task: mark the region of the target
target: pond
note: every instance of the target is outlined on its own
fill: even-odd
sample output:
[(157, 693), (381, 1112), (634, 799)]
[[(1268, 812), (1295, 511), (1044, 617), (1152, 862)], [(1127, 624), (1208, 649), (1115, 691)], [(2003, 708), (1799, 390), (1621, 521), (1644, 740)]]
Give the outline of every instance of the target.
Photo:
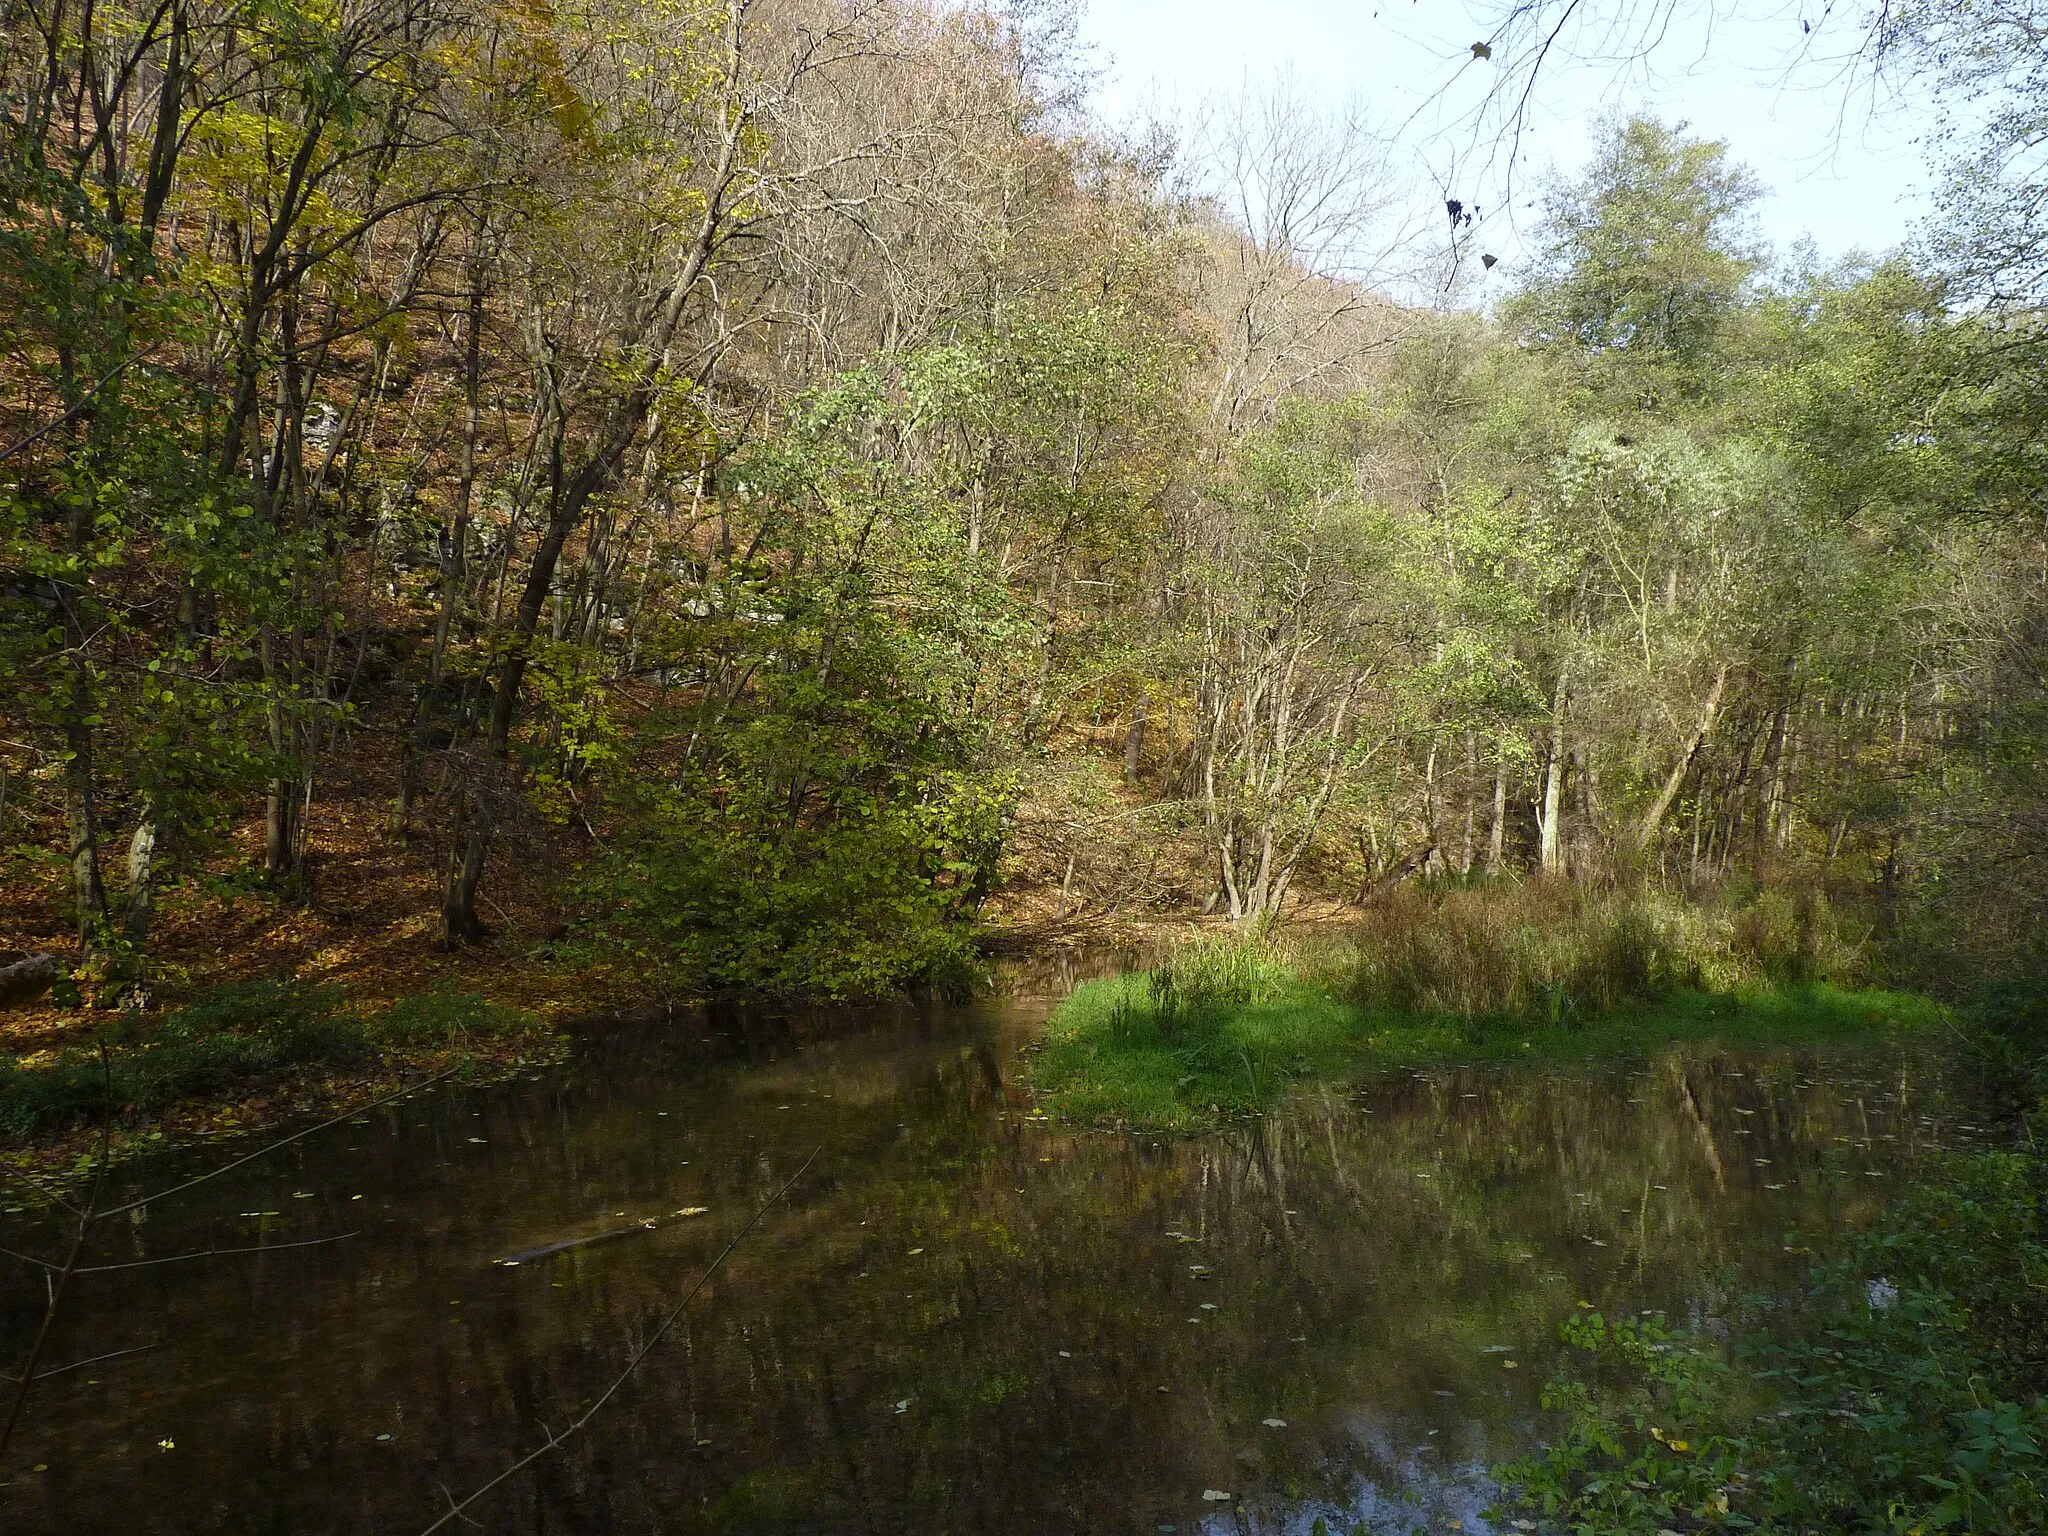
[[(611, 1382), (749, 1217), (769, 1209), (585, 1431), (501, 1486), (452, 1529), (535, 1532), (1205, 1532), (1486, 1531), (1487, 1466), (1536, 1443), (1558, 1320), (1582, 1301), (1702, 1320), (1736, 1287), (1791, 1286), (1810, 1242), (1868, 1217), (1927, 1151), (1960, 1135), (1930, 1107), (1924, 1070), (1907, 1057), (1795, 1059), (1684, 1052), (1648, 1065), (1567, 1073), (1428, 1070), (1302, 1097), (1280, 1113), (1204, 1139), (1066, 1131), (1041, 1123), (1021, 1085), (1022, 1055), (1057, 988), (980, 1005), (712, 1028), (700, 1019), (593, 1027), (567, 1067), (487, 1089), (443, 1087), (345, 1122), (101, 1232), (93, 1263), (350, 1236), (326, 1244), (81, 1276), (45, 1367), (146, 1346), (43, 1382), (0, 1487), (0, 1528), (21, 1532), (415, 1532), (567, 1424)], [(0, 1370), (21, 1359), (43, 1303), (38, 1275), (0, 1267)], [(219, 1146), (118, 1170), (109, 1204), (227, 1160)], [(6, 1248), (61, 1254), (59, 1229), (26, 1210), (0, 1216)]]

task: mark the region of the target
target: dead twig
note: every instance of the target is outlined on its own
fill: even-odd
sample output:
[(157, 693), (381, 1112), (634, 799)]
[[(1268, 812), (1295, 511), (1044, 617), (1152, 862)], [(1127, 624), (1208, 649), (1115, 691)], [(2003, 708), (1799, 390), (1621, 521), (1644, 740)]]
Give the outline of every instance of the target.
[(139, 1261), (81, 1267), (74, 1273), (83, 1274), (104, 1273), (181, 1262), (210, 1257), (262, 1253), (272, 1253), (339, 1242), (358, 1236), (359, 1232), (348, 1232), (323, 1238), (225, 1249), (211, 1249)]
[(100, 1048), (106, 1102), (104, 1108), (99, 1157), (83, 1208), (79, 1209), (72, 1244), (64, 1262), (51, 1279), (44, 1314), (19, 1376), (4, 1425), (0, 1425), (0, 1457), (4, 1457), (38, 1376), (38, 1366), (53, 1329), (64, 1296), (94, 1222), (97, 1197), (110, 1159), (111, 1111), (111, 1066), (105, 1045)]
[(581, 1430), (624, 1384), (638, 1365), (655, 1348), (718, 1268), (769, 1210), (781, 1200), (810, 1167), (822, 1149), (821, 1145), (767, 1202), (762, 1205), (716, 1257), (640, 1349), (633, 1354), (619, 1374), (596, 1400), (558, 1435), (542, 1426), (547, 1437), (543, 1444), (459, 1502), (451, 1501), (451, 1509), (420, 1534), (430, 1536), (458, 1518), (468, 1523), (464, 1510), (526, 1467), (557, 1448)]
[[(42, 1372), (33, 1379), (38, 1382), (44, 1381), (65, 1373), (105, 1361), (154, 1349), (158, 1344), (152, 1343), (130, 1347), (93, 1356)], [(17, 1382), (21, 1379), (11, 1375), (3, 1375), (0, 1379), (10, 1382)]]
[(353, 1107), (315, 1125), (305, 1128), (218, 1168), (162, 1191), (101, 1212), (93, 1220), (101, 1220), (128, 1213), (187, 1190), (261, 1158), (298, 1140), (441, 1082), (460, 1070), (459, 1064), (432, 1077), (406, 1087), (366, 1104)]
[[(98, 1195), (111, 1160), (112, 1099), (110, 1058), (103, 1044), (101, 1058), (107, 1098), (102, 1121), (99, 1156), (84, 1205), (78, 1207), (51, 1194), (53, 1200), (77, 1218), (72, 1244), (61, 1265), (9, 1251), (10, 1255), (45, 1269), (49, 1294), (43, 1318), (20, 1374), (7, 1379), (16, 1386), (4, 1424), (0, 1424), (0, 1456), (4, 1456), (34, 1385), (55, 1372), (38, 1374), (37, 1369), (71, 1279), (78, 1274), (132, 1268), (208, 1256), (204, 1254), (177, 1255), (158, 1260), (85, 1267), (78, 1263), (91, 1229), (100, 1221), (137, 1210), (250, 1163), (314, 1133), (445, 1080), (459, 1069), (459, 1064), (429, 1078), (343, 1112), (278, 1140), (220, 1167), (159, 1192), (104, 1210), (97, 1209)], [(270, 1251), (340, 1240), (330, 1237), (302, 1243), (267, 1245)]]

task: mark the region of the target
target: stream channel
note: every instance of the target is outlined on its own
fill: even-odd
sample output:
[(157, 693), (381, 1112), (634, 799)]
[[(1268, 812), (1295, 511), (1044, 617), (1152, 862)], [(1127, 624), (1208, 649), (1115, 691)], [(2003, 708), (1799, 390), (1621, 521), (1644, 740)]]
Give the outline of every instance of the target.
[[(483, 1089), (443, 1086), (340, 1124), (102, 1230), (87, 1263), (107, 1264), (354, 1234), (319, 1246), (81, 1275), (63, 1309), (44, 1368), (147, 1345), (41, 1382), (0, 1485), (0, 1531), (57, 1533), (414, 1533), (567, 1424), (606, 1386), (748, 1218), (817, 1153), (588, 1427), (447, 1528), (496, 1532), (1222, 1533), (1485, 1532), (1489, 1465), (1537, 1444), (1559, 1320), (1581, 1302), (1702, 1322), (1736, 1289), (1788, 1290), (1808, 1262), (1796, 1251), (1868, 1218), (1929, 1152), (1969, 1136), (1939, 1116), (1927, 1070), (1906, 1054), (1799, 1057), (1684, 1050), (1650, 1063), (1571, 1071), (1407, 1070), (1352, 1090), (1306, 1091), (1275, 1115), (1206, 1138), (1076, 1132), (1043, 1123), (1022, 1084), (1023, 1053), (1062, 985), (1053, 975), (994, 1002), (714, 1028), (697, 1019), (591, 1026), (567, 1066)], [(0, 1265), (0, 1370), (22, 1359), (44, 1300), (35, 1272)], [(118, 1168), (102, 1201), (111, 1206), (229, 1160), (227, 1142)], [(0, 1245), (61, 1255), (64, 1230), (29, 1208), (0, 1213)]]

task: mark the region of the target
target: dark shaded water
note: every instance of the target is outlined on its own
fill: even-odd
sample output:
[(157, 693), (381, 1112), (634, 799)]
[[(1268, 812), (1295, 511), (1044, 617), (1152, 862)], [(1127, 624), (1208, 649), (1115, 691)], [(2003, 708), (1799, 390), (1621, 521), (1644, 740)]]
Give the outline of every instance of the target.
[[(714, 1041), (700, 1025), (602, 1032), (558, 1073), (483, 1090), (440, 1090), (327, 1131), (100, 1235), (97, 1263), (355, 1233), (332, 1245), (81, 1277), (45, 1365), (154, 1345), (42, 1383), (0, 1489), (5, 1532), (413, 1532), (564, 1424), (607, 1384), (746, 1218), (818, 1147), (810, 1173), (767, 1215), (588, 1430), (473, 1512), (489, 1532), (1307, 1532), (1319, 1514), (1337, 1531), (1484, 1531), (1485, 1465), (1533, 1444), (1557, 1320), (1579, 1301), (1702, 1317), (1732, 1276), (1760, 1289), (1790, 1283), (1803, 1261), (1787, 1249), (1866, 1217), (1940, 1137), (1916, 1068), (1882, 1059), (1796, 1063), (1698, 1053), (1623, 1072), (1402, 1074), (1358, 1095), (1325, 1094), (1229, 1135), (1190, 1140), (1058, 1133), (1035, 1122), (1018, 1087), (1019, 1052), (1048, 1005), (1028, 1000)], [(34, 1272), (0, 1266), (0, 1370), (19, 1360), (43, 1300)], [(222, 1149), (119, 1173), (120, 1199), (225, 1159)], [(0, 1216), (5, 1247), (58, 1253), (57, 1229), (26, 1211)], [(658, 1227), (506, 1267), (493, 1260), (648, 1219)]]

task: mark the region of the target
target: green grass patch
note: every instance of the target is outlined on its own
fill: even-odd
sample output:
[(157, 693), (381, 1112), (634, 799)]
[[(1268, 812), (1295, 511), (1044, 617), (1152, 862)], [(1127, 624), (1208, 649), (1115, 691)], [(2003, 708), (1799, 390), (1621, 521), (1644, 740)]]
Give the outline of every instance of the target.
[(1670, 1045), (1706, 1042), (1761, 1048), (1806, 1049), (1874, 1044), (1903, 1032), (1932, 1032), (1942, 1020), (1939, 1005), (1914, 995), (1824, 983), (1758, 984), (1724, 994), (1684, 988), (1587, 1018), (1558, 1023), (1499, 1015), (1461, 1016), (1405, 1013), (1343, 1001), (1321, 986), (1289, 975), (1272, 981), (1256, 996), (1163, 1017), (1154, 972), (1084, 983), (1054, 1012), (1031, 1073), (1052, 1111), (1068, 1119), (1194, 1131), (1273, 1106), (1294, 1084), (1345, 1082), (1395, 1067), (1442, 1063), (1531, 1062), (1558, 1064), (1647, 1057)]
[(74, 1047), (28, 1060), (0, 1056), (0, 1136), (24, 1140), (63, 1127), (131, 1113), (157, 1114), (177, 1103), (229, 1099), (268, 1087), (296, 1072), (352, 1070), (394, 1052), (485, 1052), (546, 1031), (538, 1016), (463, 992), (437, 991), (406, 998), (366, 1016), (346, 1011), (341, 989), (282, 978), (220, 986), (155, 1019), (123, 1017), (108, 1021), (93, 1046)]
[(1083, 984), (1051, 1017), (1032, 1071), (1052, 1110), (1069, 1118), (1194, 1130), (1270, 1107), (1292, 1083), (1342, 1081), (1394, 1067), (1426, 1063), (1569, 1062), (1646, 1057), (1668, 1046), (1698, 1042), (1785, 1049), (1867, 1045), (1902, 1032), (1931, 1031), (1944, 1020), (1941, 1008), (1924, 998), (1866, 987), (1865, 938), (1814, 892), (1746, 891), (1697, 902), (1652, 889), (1588, 891), (1564, 881), (1505, 881), (1406, 888), (1343, 932), (1278, 940), (1266, 935), (1205, 937), (1182, 945), (1150, 972)]

